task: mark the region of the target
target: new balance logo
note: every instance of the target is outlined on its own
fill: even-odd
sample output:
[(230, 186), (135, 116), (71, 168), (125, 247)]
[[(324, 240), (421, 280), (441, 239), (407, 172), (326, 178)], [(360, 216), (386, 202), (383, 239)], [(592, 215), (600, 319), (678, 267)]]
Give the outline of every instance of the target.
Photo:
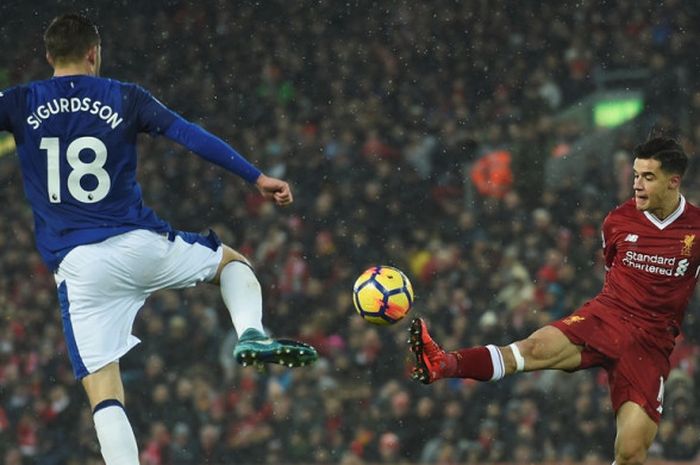
[(637, 242), (638, 238), (638, 235), (634, 234), (628, 234), (625, 239), (626, 242)]

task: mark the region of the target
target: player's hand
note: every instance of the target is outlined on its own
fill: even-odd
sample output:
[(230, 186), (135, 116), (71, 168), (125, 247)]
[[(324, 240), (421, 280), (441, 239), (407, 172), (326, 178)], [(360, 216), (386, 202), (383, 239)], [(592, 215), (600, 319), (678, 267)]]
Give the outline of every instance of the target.
[(283, 206), (291, 204), (293, 202), (293, 198), (291, 190), (287, 182), (261, 174), (258, 178), (255, 184), (258, 189), (265, 199), (274, 201), (278, 205)]

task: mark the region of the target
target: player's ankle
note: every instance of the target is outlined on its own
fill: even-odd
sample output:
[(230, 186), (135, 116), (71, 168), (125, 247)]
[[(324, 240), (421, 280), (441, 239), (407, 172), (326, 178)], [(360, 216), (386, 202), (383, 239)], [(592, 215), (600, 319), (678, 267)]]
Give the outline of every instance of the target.
[(445, 352), (443, 356), (444, 361), (445, 365), (442, 371), (441, 369), (443, 377), (455, 377), (456, 375), (458, 364), (458, 354), (454, 352)]

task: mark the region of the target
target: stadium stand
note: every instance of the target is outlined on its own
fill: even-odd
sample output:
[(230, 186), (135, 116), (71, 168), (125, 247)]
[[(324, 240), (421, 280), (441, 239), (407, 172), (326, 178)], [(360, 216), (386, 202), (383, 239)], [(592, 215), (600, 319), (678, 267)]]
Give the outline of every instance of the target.
[[(405, 323), (388, 328), (370, 326), (354, 314), (349, 290), (356, 275), (373, 263), (393, 264), (406, 271), (416, 285), (416, 314), (425, 315), (447, 348), (490, 342), (503, 344), (569, 312), (599, 290), (604, 274), (598, 229), (606, 212), (630, 194), (629, 150), (653, 125), (678, 134), (693, 157), (684, 192), (689, 200), (700, 205), (697, 153), (700, 140), (700, 83), (686, 77), (697, 75), (698, 7), (680, 1), (556, 2), (399, 2), (388, 6), (375, 2), (241, 2), (172, 0), (131, 5), (118, 1), (89, 12), (105, 31), (103, 75), (141, 83), (174, 109), (224, 137), (268, 173), (290, 179), (297, 197), (293, 207), (277, 212), (241, 182), (162, 139), (141, 140), (140, 180), (148, 203), (175, 227), (212, 228), (252, 259), (265, 292), (266, 323), (273, 334), (299, 337), (319, 347), (323, 359), (311, 369), (258, 371), (236, 366), (230, 354), (236, 339), (218, 294), (208, 287), (155, 294), (139, 314), (134, 331), (144, 342), (122, 360), (131, 417), (145, 465), (245, 464), (494, 463), (611, 463), (614, 422), (603, 371), (517, 375), (496, 385), (450, 380), (427, 387), (410, 382)], [(100, 464), (88, 403), (71, 372), (64, 345), (53, 279), (34, 250), (31, 213), (23, 198), (18, 166), (7, 141), (0, 141), (0, 205), (0, 456), (6, 465)], [(695, 294), (674, 356), (659, 433), (650, 451), (654, 462), (700, 460), (700, 293)], [(0, 88), (48, 76), (39, 30), (69, 2), (39, 10), (34, 2), (0, 4)], [(599, 89), (601, 73), (631, 69), (649, 72), (639, 89), (644, 109), (620, 131), (556, 117)], [(512, 185), (501, 196), (484, 196), (471, 183), (470, 170), (483, 156), (499, 150), (511, 154)], [(578, 159), (574, 177), (554, 165), (593, 134), (605, 149)]]

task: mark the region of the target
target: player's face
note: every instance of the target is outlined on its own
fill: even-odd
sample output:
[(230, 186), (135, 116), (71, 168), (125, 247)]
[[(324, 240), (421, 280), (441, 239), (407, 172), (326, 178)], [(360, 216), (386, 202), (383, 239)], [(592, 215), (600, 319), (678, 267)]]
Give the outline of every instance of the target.
[(634, 180), (634, 192), (636, 207), (638, 210), (647, 211), (661, 217), (668, 213), (669, 206), (675, 207), (675, 203), (678, 198), (678, 176), (669, 174), (662, 171), (660, 167), (661, 163), (657, 160), (651, 159), (642, 159), (636, 158), (633, 166)]

